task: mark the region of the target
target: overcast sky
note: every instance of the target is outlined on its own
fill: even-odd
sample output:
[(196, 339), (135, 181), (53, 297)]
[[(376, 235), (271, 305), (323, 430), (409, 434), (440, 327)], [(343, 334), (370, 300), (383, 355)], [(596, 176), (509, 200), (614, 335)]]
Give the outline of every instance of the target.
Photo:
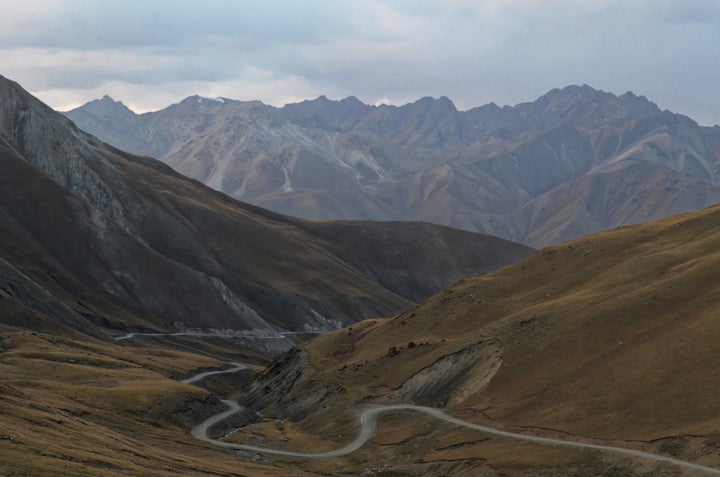
[(424, 96), (449, 96), (461, 110), (495, 101), (500, 105), (531, 101), (553, 88), (582, 83), (620, 95), (629, 90), (648, 97), (662, 108), (689, 115), (702, 124), (720, 124), (720, 0), (272, 0), (257, 1), (227, 0), (26, 0), (4, 2), (0, 23), (0, 74), (14, 80), (57, 110), (69, 109), (108, 93), (138, 112), (159, 109), (193, 94), (257, 100), (278, 105), (324, 95), (336, 100), (353, 94), (366, 103), (404, 104)]

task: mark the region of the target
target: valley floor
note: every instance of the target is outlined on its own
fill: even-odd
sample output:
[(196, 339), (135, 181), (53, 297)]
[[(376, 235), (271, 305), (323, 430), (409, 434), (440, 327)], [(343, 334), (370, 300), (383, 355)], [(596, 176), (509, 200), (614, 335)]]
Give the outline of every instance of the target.
[[(0, 474), (9, 476), (42, 475), (74, 476), (79, 475), (117, 476), (224, 475), (280, 476), (293, 475), (485, 475), (490, 476), (569, 475), (720, 475), (720, 471), (670, 456), (683, 454), (683, 445), (614, 442), (609, 445), (534, 429), (511, 432), (480, 425), (432, 408), (399, 404), (366, 406), (363, 412), (342, 411), (320, 433), (316, 427), (269, 418), (235, 431), (221, 441), (213, 438), (213, 424), (229, 418), (239, 407), (234, 401), (217, 399), (213, 394), (228, 395), (240, 383), (233, 376), (247, 368), (238, 362), (229, 367), (212, 358), (169, 350), (110, 345), (27, 332), (0, 334), (0, 368), (3, 378), (0, 388)], [(186, 429), (206, 417), (192, 432), (193, 438)]]

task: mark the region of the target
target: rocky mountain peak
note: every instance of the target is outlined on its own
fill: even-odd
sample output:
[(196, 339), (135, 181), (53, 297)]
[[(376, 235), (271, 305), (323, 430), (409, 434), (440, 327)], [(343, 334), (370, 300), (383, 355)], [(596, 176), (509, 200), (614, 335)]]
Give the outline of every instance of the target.
[(127, 231), (139, 230), (125, 214), (125, 209), (116, 195), (112, 192), (107, 173), (113, 169), (104, 151), (104, 145), (96, 138), (80, 130), (68, 119), (50, 108), (31, 95), (16, 83), (5, 80), (0, 83), (0, 134), (8, 138), (14, 149), (59, 184), (72, 191), (89, 204), (115, 221)]
[(428, 96), (426, 96), (413, 103), (404, 106), (413, 109), (421, 109), (427, 111), (442, 113), (457, 112), (457, 110), (453, 102), (446, 96), (442, 96), (438, 99)]
[(188, 97), (182, 100), (179, 104), (182, 105), (187, 105), (195, 107), (199, 105), (208, 106), (217, 106), (226, 104), (228, 102), (225, 98), (204, 96), (196, 94)]
[(622, 95), (617, 98), (618, 102), (626, 107), (637, 109), (643, 109), (655, 113), (659, 113), (660, 111), (659, 107), (653, 102), (649, 100), (643, 95), (635, 95), (633, 92), (629, 91)]
[(586, 84), (581, 86), (573, 85), (560, 89), (554, 89), (539, 98), (533, 103), (518, 105), (521, 109), (531, 110), (535, 114), (543, 114), (553, 118), (563, 117), (571, 120), (579, 126), (595, 128), (603, 124), (617, 123), (621, 124), (629, 120), (636, 121), (660, 114), (660, 109), (646, 98), (629, 92), (619, 96), (593, 88)]
[(281, 108), (283, 109), (300, 109), (304, 110), (322, 108), (334, 105), (339, 102), (328, 99), (326, 95), (321, 95), (314, 99), (304, 100), (300, 102), (287, 104)]
[(107, 119), (116, 119), (127, 120), (135, 117), (136, 113), (130, 109), (121, 101), (117, 101), (108, 95), (106, 94), (100, 99), (94, 100), (72, 111), (76, 111), (81, 109), (100, 118)]
[(557, 88), (550, 91), (538, 99), (535, 103), (550, 112), (558, 112), (562, 113), (581, 104), (600, 100), (604, 98), (614, 97), (614, 95), (593, 88), (584, 83), (582, 86), (575, 85), (571, 85), (561, 89)]
[(315, 99), (286, 105), (281, 108), (282, 114), (289, 119), (303, 126), (318, 127), (326, 129), (345, 130), (351, 128), (359, 122), (372, 108), (360, 101), (354, 96), (338, 101), (328, 99), (324, 94)]
[(306, 100), (296, 103), (291, 103), (286, 105), (281, 109), (302, 109), (306, 110), (310, 108), (335, 107), (342, 105), (360, 105), (365, 106), (364, 103), (360, 102), (356, 97), (352, 96), (339, 101), (329, 99), (326, 95), (320, 95), (316, 99)]
[(359, 107), (367, 106), (356, 97), (354, 96), (348, 96), (340, 101), (341, 104), (356, 106), (361, 106)]

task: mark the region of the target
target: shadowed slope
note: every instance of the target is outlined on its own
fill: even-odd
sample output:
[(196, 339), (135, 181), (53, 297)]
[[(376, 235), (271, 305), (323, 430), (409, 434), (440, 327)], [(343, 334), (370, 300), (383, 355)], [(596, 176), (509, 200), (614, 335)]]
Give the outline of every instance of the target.
[[(5, 171), (0, 196), (2, 207), (2, 258), (6, 266), (4, 294), (9, 297), (8, 307), (26, 312), (2, 316), (3, 323), (19, 326), (31, 311), (51, 320), (57, 308), (74, 329), (88, 331), (94, 327), (170, 330), (187, 328), (246, 329), (306, 329), (324, 330), (372, 316), (391, 315), (461, 277), (482, 272), (526, 255), (530, 249), (497, 239), (419, 224), (409, 225), (418, 232), (399, 235), (395, 245), (407, 253), (394, 259), (370, 256), (377, 237), (393, 237), (394, 224), (345, 225), (308, 223), (241, 203), (178, 174), (160, 162), (119, 151), (80, 131), (67, 119), (49, 109), (12, 82), (0, 78), (0, 157)], [(327, 240), (323, 237), (335, 228), (354, 227), (354, 235), (370, 247), (364, 250), (341, 240)], [(450, 255), (445, 267), (437, 260), (437, 277), (417, 259), (439, 247)], [(47, 320), (37, 320), (24, 326), (48, 326)], [(422, 243), (425, 233), (432, 238), (432, 246)], [(375, 273), (376, 267), (385, 274), (381, 284)], [(463, 251), (462, 264), (452, 252)]]

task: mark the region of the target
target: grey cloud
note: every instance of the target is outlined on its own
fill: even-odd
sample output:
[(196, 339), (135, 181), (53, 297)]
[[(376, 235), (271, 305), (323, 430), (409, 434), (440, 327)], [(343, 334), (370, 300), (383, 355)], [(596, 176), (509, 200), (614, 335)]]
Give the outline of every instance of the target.
[[(720, 4), (714, 1), (690, 0), (683, 2), (667, 0), (587, 0), (580, 2), (561, 0), (453, 0), (273, 1), (154, 1), (30, 0), (43, 5), (35, 16), (29, 8), (15, 19), (11, 13), (0, 19), (0, 60), (8, 68), (3, 73), (43, 90), (84, 89), (94, 92), (104, 84), (145, 86), (147, 92), (173, 83), (173, 91), (181, 91), (184, 82), (189, 96), (199, 84), (267, 84), (298, 91), (255, 89), (268, 96), (256, 98), (270, 102), (315, 91), (336, 96), (355, 95), (371, 103), (380, 100), (405, 101), (425, 95), (447, 95), (463, 109), (493, 101), (504, 105), (533, 99), (551, 88), (582, 82), (617, 93), (633, 90), (668, 108), (694, 116), (706, 123), (720, 121), (720, 101), (714, 91), (720, 75)], [(31, 46), (40, 51), (57, 48), (57, 59), (39, 55), (36, 62), (12, 61), (11, 48)]]
[(281, 43), (318, 42), (349, 30), (351, 24), (341, 8), (342, 2), (323, 2), (319, 1), (287, 2), (212, 0), (201, 2), (182, 0), (126, 0), (122, 2), (105, 1), (67, 0), (64, 10), (53, 9), (17, 19), (10, 15), (0, 20), (0, 38), (5, 47), (24, 46), (90, 49), (110, 49), (126, 47), (193, 46), (198, 42), (216, 44), (225, 47), (232, 45), (259, 47)]

